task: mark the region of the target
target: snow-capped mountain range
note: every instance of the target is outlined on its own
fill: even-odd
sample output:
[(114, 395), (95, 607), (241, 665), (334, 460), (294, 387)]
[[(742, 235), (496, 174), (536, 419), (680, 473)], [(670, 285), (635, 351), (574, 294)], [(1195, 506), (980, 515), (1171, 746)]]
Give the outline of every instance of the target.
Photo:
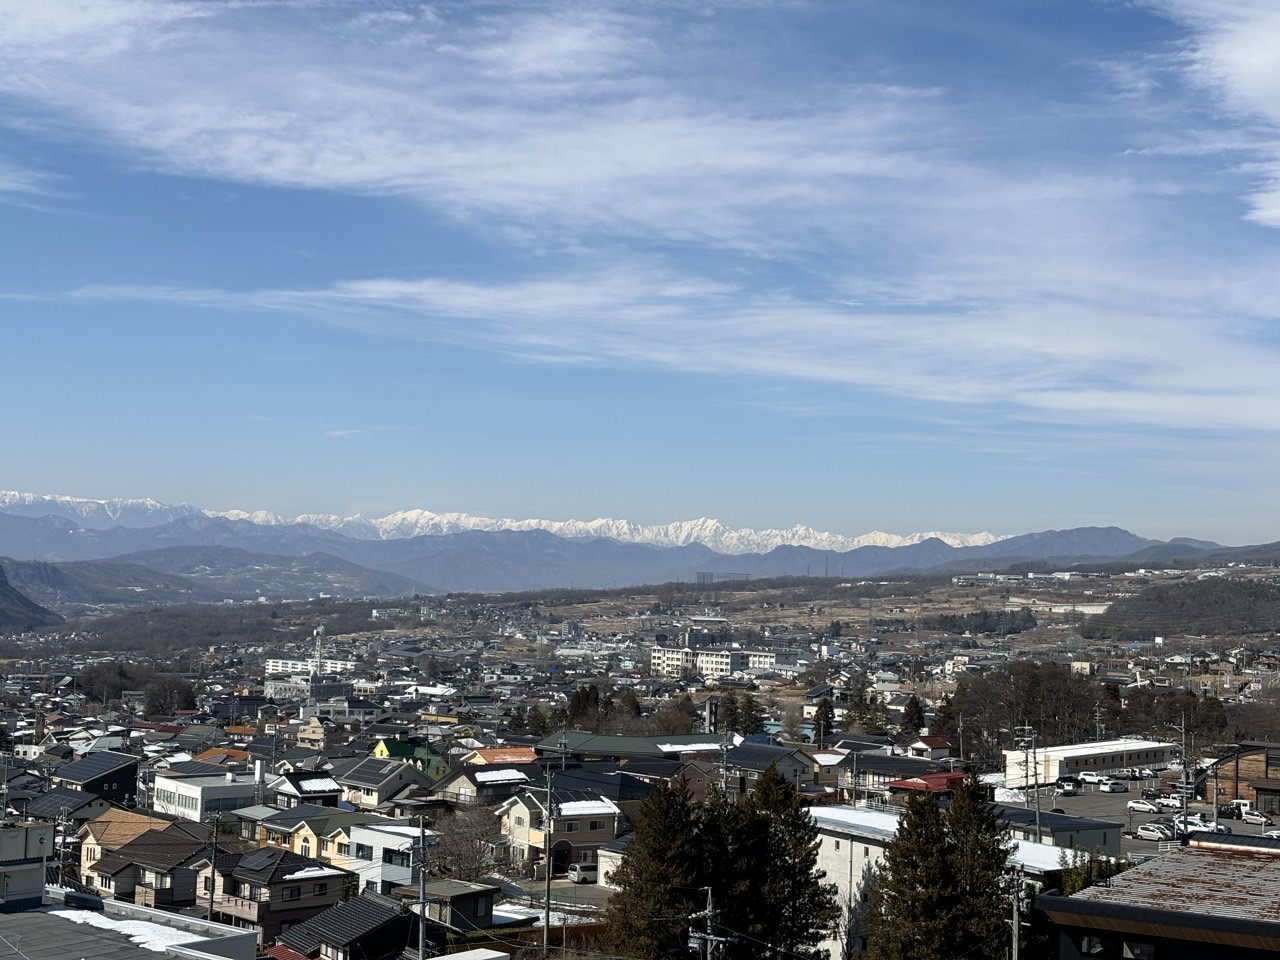
[(785, 529), (736, 529), (709, 518), (650, 525), (609, 518), (589, 520), (494, 519), (458, 513), (435, 513), (421, 509), (398, 511), (379, 518), (310, 514), (289, 518), (265, 511), (207, 511), (188, 504), (170, 505), (151, 499), (114, 499), (106, 500), (0, 491), (0, 512), (30, 517), (60, 516), (92, 529), (153, 526), (190, 516), (219, 517), (272, 526), (302, 524), (332, 531), (357, 540), (389, 540), (472, 531), (544, 531), (566, 538), (603, 537), (623, 542), (670, 546), (700, 544), (723, 554), (765, 553), (777, 547), (787, 545), (843, 552), (866, 546), (901, 547), (936, 538), (954, 547), (984, 546), (1009, 537), (985, 532), (970, 534), (931, 531), (902, 535), (876, 531), (855, 536), (824, 532), (802, 524)]

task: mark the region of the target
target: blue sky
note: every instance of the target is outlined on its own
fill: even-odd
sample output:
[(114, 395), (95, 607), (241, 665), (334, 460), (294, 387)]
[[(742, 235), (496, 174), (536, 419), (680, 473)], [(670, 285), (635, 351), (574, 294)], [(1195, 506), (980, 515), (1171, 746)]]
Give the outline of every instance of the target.
[(1095, 524), (1238, 543), (1280, 540), (1273, 490), (1280, 461), (1280, 6), (1266, 0), (981, 0), (457, 3), (273, 0), (0, 0), (0, 292), (7, 412), (0, 425), (3, 488), (94, 497), (147, 496), (211, 508), (378, 515), (413, 507), (490, 516), (668, 521), (710, 515), (736, 526), (1017, 532)]

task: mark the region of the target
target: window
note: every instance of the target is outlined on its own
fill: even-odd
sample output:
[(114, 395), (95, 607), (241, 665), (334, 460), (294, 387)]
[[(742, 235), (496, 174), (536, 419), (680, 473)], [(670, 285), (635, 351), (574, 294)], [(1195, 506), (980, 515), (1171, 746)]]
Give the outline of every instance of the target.
[(564, 828), (565, 832), (579, 832), (581, 825), (579, 821), (569, 821), (565, 823)]
[(301, 896), (301, 886), (290, 886), (282, 889), (282, 900), (287, 901), (299, 900)]
[(837, 838), (834, 842), (834, 849), (838, 852), (841, 848), (841, 841)]
[(603, 829), (604, 826), (603, 821), (593, 820), (589, 822), (588, 829), (592, 831), (597, 831)]
[(337, 853), (341, 856), (350, 856), (350, 843), (340, 842), (337, 845)]
[(373, 848), (369, 845), (356, 843), (354, 849), (354, 856), (356, 859), (369, 860), (373, 860)]
[(328, 882), (319, 882), (314, 884), (313, 891), (313, 896), (322, 896), (327, 894)]
[(525, 826), (525, 818), (520, 815), (516, 815), (514, 818), (515, 826)]
[(580, 852), (580, 863), (592, 863), (592, 854), (590, 850), (584, 850)]
[(302, 856), (310, 857), (311, 851), (310, 839), (303, 839), (300, 846), (300, 852)]
[(211, 876), (203, 876), (203, 889), (206, 893), (212, 891), (213, 887), (213, 881)]
[(320, 839), (319, 844), (319, 848), (321, 853), (325, 853), (329, 852), (330, 846), (330, 841), (326, 839)]
[(112, 880), (110, 876), (100, 875), (98, 878), (98, 886), (103, 889), (111, 889), (112, 885)]
[(397, 866), (406, 867), (410, 865), (410, 853), (399, 851), (389, 848), (383, 849), (382, 860), (383, 863)]

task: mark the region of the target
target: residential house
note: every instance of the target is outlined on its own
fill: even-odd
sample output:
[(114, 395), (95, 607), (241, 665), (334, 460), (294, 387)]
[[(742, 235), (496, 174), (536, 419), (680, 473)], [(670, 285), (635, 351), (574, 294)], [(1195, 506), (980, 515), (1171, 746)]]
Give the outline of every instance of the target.
[(299, 745), (314, 750), (323, 750), (339, 742), (344, 735), (341, 726), (328, 717), (316, 715), (311, 717), (303, 724), (298, 727), (295, 733), (296, 740)]
[(435, 780), (447, 770), (448, 763), (444, 755), (437, 751), (423, 738), (403, 734), (395, 736), (379, 738), (369, 755), (381, 759), (395, 759), (411, 764), (426, 774), (429, 779)]
[(364, 822), (354, 822), (330, 833), (327, 838), (334, 844), (330, 861), (355, 873), (359, 879), (359, 889), (388, 895), (398, 887), (413, 883), (417, 875), (413, 868), (413, 850), (424, 832), (429, 844), (435, 834), (409, 823), (368, 819)]
[(336, 904), (308, 919), (294, 925), (281, 935), (279, 942), (302, 957), (319, 956), (327, 960), (390, 960), (409, 947), (417, 947), (418, 920), (412, 912), (405, 911), (401, 900), (376, 894), (365, 893), (350, 900)]
[(274, 805), (286, 809), (305, 803), (333, 807), (338, 805), (343, 789), (336, 780), (326, 774), (303, 772), (282, 774), (267, 784), (266, 794)]
[(349, 872), (287, 850), (266, 847), (248, 854), (218, 851), (214, 867), (207, 856), (201, 866), (200, 881), (204, 897), (212, 894), (214, 906), (212, 919), (257, 932), (260, 948), (269, 944), (294, 925), (312, 917), (342, 900), (349, 881), (355, 883)]
[(501, 888), (494, 885), (447, 879), (424, 883), (427, 917), (451, 929), (466, 931), (487, 929), (493, 925), (493, 907), (495, 899), (501, 894)]
[(553, 814), (549, 839), (546, 831), (545, 795), (540, 791), (518, 795), (501, 804), (494, 813), (499, 817), (508, 862), (522, 866), (528, 872), (545, 870), (548, 845), (551, 850), (552, 875), (565, 873), (570, 863), (594, 863), (599, 846), (615, 839), (622, 831), (624, 820), (618, 806), (608, 799), (586, 791), (552, 790)]
[(135, 798), (138, 792), (138, 757), (108, 750), (91, 752), (82, 758), (59, 767), (50, 778), (53, 786), (93, 793), (112, 803), (125, 804), (127, 799)]
[(88, 877), (91, 865), (145, 834), (153, 832), (166, 833), (202, 841), (209, 836), (210, 831), (205, 825), (148, 810), (137, 812), (112, 806), (94, 819), (84, 823), (77, 832), (80, 848), (80, 877)]
[(536, 786), (544, 780), (544, 769), (540, 764), (530, 763), (518, 766), (486, 765), (465, 764), (444, 775), (432, 788), (432, 794), (452, 803), (485, 806), (491, 806), (503, 802), (529, 786)]
[(105, 854), (89, 866), (83, 876), (83, 882), (105, 899), (115, 899), (150, 907), (179, 908), (193, 905), (196, 901), (196, 863), (207, 858), (208, 843), (176, 831), (150, 830), (113, 851)]
[(744, 742), (729, 749), (726, 754), (728, 797), (738, 799), (752, 792), (761, 775), (771, 766), (775, 767), (780, 775), (802, 793), (811, 788), (814, 782), (814, 765), (812, 759), (801, 750), (793, 748)]
[(429, 787), (431, 783), (429, 777), (415, 766), (402, 761), (368, 757), (342, 767), (335, 766), (332, 772), (334, 779), (344, 788), (346, 801), (359, 808), (372, 810), (414, 787)]
[(112, 806), (104, 798), (92, 793), (64, 787), (56, 787), (29, 800), (25, 805), (24, 814), (29, 818), (53, 821), (58, 820), (65, 820), (76, 826), (100, 816)]

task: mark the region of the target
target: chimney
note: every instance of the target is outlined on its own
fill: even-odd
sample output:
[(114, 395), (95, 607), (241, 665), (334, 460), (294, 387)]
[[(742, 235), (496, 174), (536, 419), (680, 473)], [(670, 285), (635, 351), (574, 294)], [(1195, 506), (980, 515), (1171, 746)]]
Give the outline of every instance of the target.
[(225, 781), (228, 783), (234, 783), (236, 778), (235, 772), (228, 770), (225, 775)]

